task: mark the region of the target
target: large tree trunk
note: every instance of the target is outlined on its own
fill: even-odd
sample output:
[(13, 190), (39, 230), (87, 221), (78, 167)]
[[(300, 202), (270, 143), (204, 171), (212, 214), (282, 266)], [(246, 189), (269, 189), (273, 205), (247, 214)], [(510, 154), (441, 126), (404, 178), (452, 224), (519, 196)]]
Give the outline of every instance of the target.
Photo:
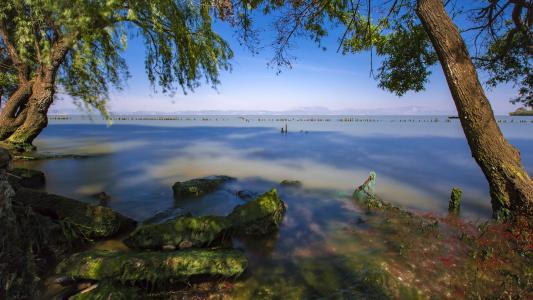
[(497, 124), (490, 104), (479, 81), (476, 70), (472, 62), (463, 39), (447, 13), (441, 0), (418, 0), (417, 7), (417, 13), (427, 32), (437, 53), (458, 112), (462, 126), (473, 156), (489, 182), (491, 199), (494, 217), (501, 218), (524, 216), (529, 221), (533, 220), (533, 182), (521, 163), (520, 154), (504, 137)]
[(26, 148), (31, 147), (33, 141), (47, 125), (48, 123), (47, 113), (49, 108), (53, 101), (54, 93), (54, 83), (49, 81), (49, 80), (38, 78), (33, 85), (32, 92), (26, 105), (26, 114), (24, 122), (9, 136), (6, 141), (11, 144), (17, 145)]
[(11, 95), (0, 113), (0, 140), (3, 140), (7, 138), (24, 122), (27, 110), (24, 108), (27, 102), (32, 93), (33, 82), (29, 81), (31, 82), (22, 83), (16, 91)]

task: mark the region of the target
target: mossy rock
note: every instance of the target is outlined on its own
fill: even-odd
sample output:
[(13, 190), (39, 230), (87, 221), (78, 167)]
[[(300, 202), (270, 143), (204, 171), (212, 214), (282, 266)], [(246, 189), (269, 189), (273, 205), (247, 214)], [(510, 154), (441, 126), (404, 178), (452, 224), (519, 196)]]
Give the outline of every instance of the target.
[(177, 182), (172, 186), (173, 194), (175, 199), (192, 198), (196, 198), (215, 191), (226, 182), (234, 180), (235, 178), (227, 176), (219, 175), (221, 176), (211, 176), (202, 178), (194, 179), (188, 181), (182, 182)]
[(85, 291), (81, 292), (69, 298), (71, 300), (128, 300), (145, 299), (141, 292), (139, 288), (120, 285), (115, 283), (109, 282), (98, 282), (95, 288)]
[(43, 172), (36, 170), (21, 168), (15, 168), (8, 171), (8, 179), (10, 184), (15, 188), (23, 187), (30, 188), (40, 188), (44, 186), (46, 181), (45, 179), (45, 175)]
[(293, 187), (298, 188), (302, 186), (302, 182), (298, 180), (284, 180), (280, 182), (281, 187), (282, 186), (289, 187)]
[(459, 188), (453, 188), (451, 192), (450, 200), (448, 209), (449, 213), (458, 215), (460, 211), (460, 207), (462, 195), (462, 190)]
[(241, 190), (237, 192), (236, 195), (239, 199), (246, 201), (251, 200), (256, 198), (259, 194), (255, 192), (246, 190)]
[(135, 221), (120, 214), (107, 207), (91, 205), (75, 200), (56, 195), (25, 188), (20, 188), (16, 193), (15, 199), (20, 202), (33, 208), (33, 210), (41, 214), (61, 221), (88, 238), (103, 238), (112, 236), (118, 233), (133, 229), (137, 225)]
[(145, 224), (137, 229), (127, 238), (123, 241), (131, 248), (151, 249), (174, 248), (184, 248), (208, 246), (214, 242), (223, 238), (224, 235), (231, 226), (230, 222), (226, 217), (212, 216), (202, 216), (198, 217), (186, 216), (182, 216), (172, 221), (160, 224)]
[(237, 206), (228, 216), (233, 225), (233, 229), (238, 233), (249, 235), (261, 235), (269, 233), (278, 228), (282, 221), (285, 210), (285, 206), (282, 200), (278, 196), (276, 188), (245, 204)]
[(158, 283), (167, 282), (171, 280), (184, 281), (192, 277), (207, 276), (230, 278), (237, 277), (243, 273), (247, 267), (247, 259), (241, 251), (235, 250), (186, 250), (170, 252), (126, 252), (89, 250), (85, 252), (75, 254), (58, 265), (55, 273), (76, 279), (99, 280), (112, 280), (124, 282), (143, 282)]

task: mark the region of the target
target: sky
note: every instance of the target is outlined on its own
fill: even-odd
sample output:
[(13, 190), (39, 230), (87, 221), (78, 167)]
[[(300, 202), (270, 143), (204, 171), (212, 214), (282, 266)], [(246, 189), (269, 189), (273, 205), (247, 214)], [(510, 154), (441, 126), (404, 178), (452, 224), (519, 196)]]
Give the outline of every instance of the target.
[[(290, 53), (294, 58), (292, 69), (282, 69), (278, 75), (278, 69), (267, 66), (273, 55), (271, 46), (273, 27), (270, 19), (260, 19), (256, 27), (262, 36), (259, 54), (255, 55), (246, 48), (239, 44), (233, 32), (224, 24), (215, 24), (215, 30), (229, 42), (234, 53), (231, 72), (222, 72), (220, 78), (221, 83), (214, 89), (209, 85), (204, 84), (193, 92), (185, 94), (179, 91), (173, 95), (165, 95), (151, 87), (146, 74), (144, 64), (144, 47), (141, 40), (137, 38), (130, 40), (125, 55), (131, 77), (122, 91), (111, 91), (109, 106), (111, 112), (158, 112), (167, 113), (191, 111), (269, 111), (278, 112), (296, 110), (313, 112), (318, 114), (325, 113), (398, 114), (457, 114), (440, 65), (434, 67), (425, 91), (417, 93), (409, 92), (401, 98), (379, 88), (376, 81), (370, 76), (370, 53), (352, 54), (344, 55), (337, 51), (341, 29), (330, 28), (332, 34), (323, 40), (322, 46), (327, 50), (320, 49), (316, 43), (299, 37)], [(485, 90), (496, 114), (505, 115), (517, 108), (508, 101), (517, 91), (508, 84), (492, 90)], [(77, 109), (68, 97), (61, 95), (52, 108), (52, 112), (63, 112)]]

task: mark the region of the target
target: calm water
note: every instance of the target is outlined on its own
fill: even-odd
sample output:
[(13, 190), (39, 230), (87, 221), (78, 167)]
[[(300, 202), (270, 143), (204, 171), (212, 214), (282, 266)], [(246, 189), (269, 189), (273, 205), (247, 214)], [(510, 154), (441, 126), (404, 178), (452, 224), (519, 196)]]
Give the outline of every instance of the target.
[[(235, 297), (244, 299), (272, 294), (289, 298), (350, 298), (359, 293), (351, 288), (357, 275), (350, 272), (360, 260), (381, 262), (380, 249), (369, 249), (362, 241), (346, 236), (344, 229), (352, 224), (361, 213), (347, 196), (374, 170), (377, 174), (377, 193), (386, 200), (406, 208), (427, 212), (446, 213), (451, 187), (460, 187), (465, 191), (461, 215), (471, 219), (490, 217), (490, 203), (487, 185), (481, 172), (473, 160), (458, 121), (442, 117), (358, 117), (320, 116), (314, 117), (246, 116), (189, 116), (166, 121), (116, 121), (109, 127), (102, 121), (83, 118), (52, 122), (36, 142), (39, 150), (64, 153), (95, 154), (90, 158), (26, 162), (21, 165), (45, 171), (47, 178), (47, 191), (90, 202), (97, 202), (95, 194), (104, 191), (112, 197), (109, 206), (137, 220), (144, 220), (160, 212), (175, 215), (187, 212), (195, 214), (228, 214), (240, 201), (234, 193), (242, 189), (261, 192), (277, 187), (289, 208), (279, 233), (253, 242), (242, 241), (237, 243), (251, 259), (251, 274), (239, 284)], [(231, 175), (240, 179), (199, 201), (176, 203), (172, 198), (171, 185), (176, 181), (217, 174)], [(527, 170), (533, 173), (533, 118), (500, 117), (499, 121), (503, 132), (520, 151)], [(296, 179), (304, 182), (301, 189), (278, 187), (282, 179)], [(282, 136), (280, 130), (286, 123), (290, 132)]]

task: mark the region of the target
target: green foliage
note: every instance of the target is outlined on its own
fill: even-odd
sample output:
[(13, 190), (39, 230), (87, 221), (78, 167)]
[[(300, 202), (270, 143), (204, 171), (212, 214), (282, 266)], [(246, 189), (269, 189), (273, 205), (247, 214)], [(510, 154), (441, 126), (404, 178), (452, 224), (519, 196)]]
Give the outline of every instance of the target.
[(486, 53), (476, 59), (476, 65), (489, 73), (490, 77), (487, 81), (488, 86), (495, 87), (501, 83), (510, 83), (519, 88), (517, 97), (510, 99), (513, 104), (521, 103), (533, 109), (533, 55), (530, 50), (533, 46), (533, 31), (529, 30), (518, 31), (512, 35), (510, 30), (504, 35), (493, 40), (488, 47)]
[(436, 54), (433, 50), (428, 37), (422, 25), (410, 23), (403, 25), (398, 23), (391, 34), (386, 37), (384, 42), (376, 45), (376, 50), (377, 54), (386, 57), (378, 69), (379, 87), (392, 92), (402, 97), (406, 92), (411, 91), (419, 92), (423, 90), (431, 73), (429, 66), (434, 65), (438, 59)]
[[(34, 78), (58, 67), (55, 83), (78, 104), (96, 108), (107, 116), (105, 108), (110, 86), (120, 90), (128, 76), (127, 67), (122, 56), (129, 38), (139, 35), (145, 42), (145, 64), (148, 78), (154, 86), (158, 85), (164, 93), (173, 93), (180, 86), (184, 92), (195, 89), (203, 79), (214, 86), (219, 83), (219, 71), (231, 69), (228, 61), (233, 55), (227, 43), (212, 30), (212, 12), (214, 7), (210, 1), (157, 0), (148, 2), (137, 0), (99, 0), (95, 1), (79, 0), (7, 0), (0, 3), (0, 23), (7, 34), (7, 41), (2, 39), (2, 45), (9, 43), (15, 47), (20, 60), (30, 70), (29, 79)], [(62, 47), (67, 49), (65, 55), (57, 57)], [(1, 55), (5, 55), (5, 51), (0, 51)]]
[(5, 49), (5, 45), (3, 45), (0, 38), (0, 108), (4, 102), (9, 96), (17, 87), (17, 76), (14, 68), (11, 61), (8, 56), (6, 51), (1, 50)]

